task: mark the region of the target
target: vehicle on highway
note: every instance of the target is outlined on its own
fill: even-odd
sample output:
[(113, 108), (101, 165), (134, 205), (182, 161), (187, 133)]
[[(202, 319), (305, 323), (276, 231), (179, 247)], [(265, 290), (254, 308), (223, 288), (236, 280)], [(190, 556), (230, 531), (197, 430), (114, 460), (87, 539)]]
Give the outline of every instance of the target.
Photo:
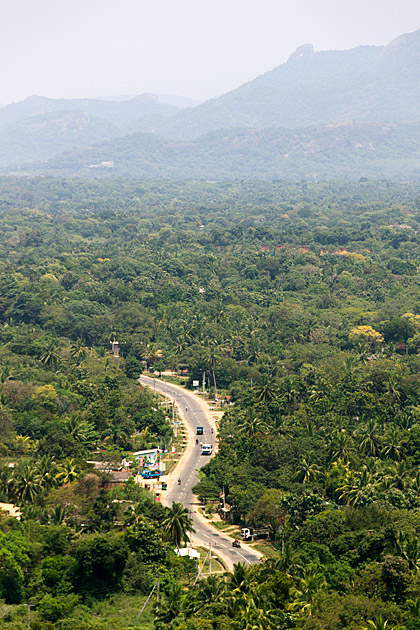
[(202, 444), (202, 455), (211, 455), (212, 453), (212, 445), (210, 444)]
[(237, 539), (236, 539), (232, 542), (232, 546), (238, 548), (242, 547), (241, 546), (240, 541)]
[(161, 475), (162, 474), (161, 471), (157, 470), (147, 470), (139, 473), (145, 479), (159, 478)]
[(260, 528), (256, 529), (250, 528), (241, 528), (241, 535), (242, 539), (246, 541), (259, 539), (260, 538), (267, 538), (269, 535), (269, 528)]
[(203, 435), (204, 433), (204, 428), (201, 426), (197, 426), (196, 430), (196, 434), (199, 435)]

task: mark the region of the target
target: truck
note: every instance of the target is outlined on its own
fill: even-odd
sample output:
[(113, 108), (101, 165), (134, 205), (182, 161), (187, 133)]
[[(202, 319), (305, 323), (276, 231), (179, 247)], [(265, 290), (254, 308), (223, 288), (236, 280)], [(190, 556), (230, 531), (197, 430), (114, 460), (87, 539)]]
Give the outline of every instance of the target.
[(162, 474), (161, 471), (157, 470), (147, 470), (140, 473), (140, 475), (145, 479), (159, 478), (161, 475)]
[(212, 453), (212, 445), (210, 444), (202, 444), (201, 449), (202, 447), (202, 455), (211, 455)]
[(268, 538), (269, 534), (269, 528), (248, 528), (246, 527), (241, 529), (241, 536), (244, 541), (252, 541), (261, 538)]
[(203, 435), (204, 433), (204, 428), (201, 426), (197, 426), (196, 429), (196, 434), (199, 435)]

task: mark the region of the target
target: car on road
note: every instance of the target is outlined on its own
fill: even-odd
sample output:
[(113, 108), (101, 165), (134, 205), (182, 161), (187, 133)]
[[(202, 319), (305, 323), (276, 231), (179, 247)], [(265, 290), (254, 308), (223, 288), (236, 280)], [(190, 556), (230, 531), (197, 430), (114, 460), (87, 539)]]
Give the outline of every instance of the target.
[(210, 444), (202, 444), (202, 455), (211, 455), (212, 453), (212, 445)]
[(199, 435), (203, 435), (204, 433), (204, 428), (201, 426), (197, 426), (196, 430), (196, 434)]
[(241, 536), (243, 540), (247, 541), (251, 541), (262, 538), (267, 538), (269, 535), (269, 528), (259, 528), (255, 529), (251, 528), (246, 528), (246, 527), (241, 529)]
[(145, 479), (159, 478), (161, 475), (162, 474), (161, 471), (157, 470), (147, 470), (140, 473), (140, 475)]

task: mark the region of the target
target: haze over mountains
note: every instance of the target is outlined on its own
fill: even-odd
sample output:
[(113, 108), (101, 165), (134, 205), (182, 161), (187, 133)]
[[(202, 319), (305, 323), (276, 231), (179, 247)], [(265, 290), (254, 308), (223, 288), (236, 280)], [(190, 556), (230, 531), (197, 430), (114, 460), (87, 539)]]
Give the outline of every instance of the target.
[[(95, 99), (59, 100), (36, 97), (0, 108), (0, 164), (9, 169), (23, 163), (23, 171), (89, 176), (106, 176), (196, 178), (328, 178), (354, 179), (362, 176), (396, 179), (420, 179), (420, 30), (399, 37), (386, 46), (362, 46), (346, 51), (315, 52), (310, 45), (301, 46), (285, 63), (228, 93), (198, 106), (181, 109), (152, 95), (144, 95), (124, 101), (107, 101)], [(45, 165), (27, 164), (48, 159)]]

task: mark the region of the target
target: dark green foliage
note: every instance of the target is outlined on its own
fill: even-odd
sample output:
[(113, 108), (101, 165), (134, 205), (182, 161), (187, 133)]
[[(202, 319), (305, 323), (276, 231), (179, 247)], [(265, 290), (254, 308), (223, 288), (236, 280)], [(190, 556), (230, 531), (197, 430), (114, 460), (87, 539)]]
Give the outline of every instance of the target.
[(77, 544), (74, 553), (76, 564), (73, 576), (73, 582), (75, 590), (82, 595), (92, 594), (98, 597), (103, 596), (119, 587), (122, 577), (129, 549), (121, 535), (95, 535), (88, 537)]

